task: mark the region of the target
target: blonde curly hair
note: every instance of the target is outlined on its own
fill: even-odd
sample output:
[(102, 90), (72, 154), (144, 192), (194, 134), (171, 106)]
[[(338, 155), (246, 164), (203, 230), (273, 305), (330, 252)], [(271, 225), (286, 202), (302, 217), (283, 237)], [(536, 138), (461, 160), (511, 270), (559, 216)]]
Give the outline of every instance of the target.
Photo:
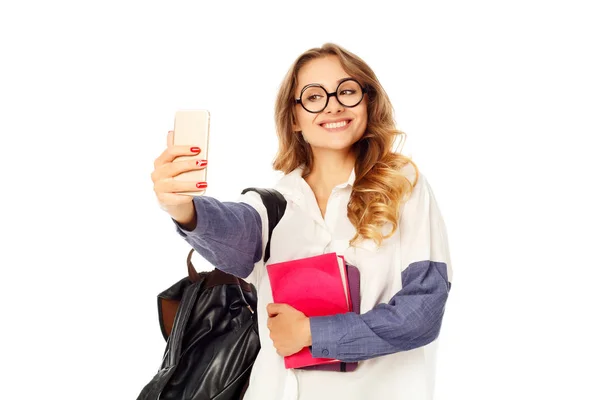
[[(398, 227), (400, 207), (409, 197), (418, 179), (418, 169), (415, 163), (408, 157), (395, 152), (392, 148), (397, 137), (405, 138), (405, 133), (396, 129), (393, 117), (393, 108), (388, 96), (381, 85), (372, 69), (359, 57), (338, 45), (326, 42), (322, 47), (307, 50), (296, 59), (288, 71), (279, 89), (275, 106), (275, 118), (277, 134), (279, 139), (279, 148), (273, 163), (273, 169), (287, 174), (301, 165), (305, 165), (304, 176), (309, 174), (313, 165), (313, 155), (310, 147), (292, 127), (295, 120), (295, 107), (294, 94), (298, 81), (298, 71), (311, 60), (332, 55), (337, 56), (344, 70), (367, 88), (367, 111), (368, 117), (366, 129), (362, 137), (355, 144), (353, 149), (357, 155), (355, 166), (355, 180), (347, 209), (347, 216), (357, 231), (349, 245), (353, 245), (360, 239), (373, 239), (379, 246), (384, 239), (393, 235)], [(401, 169), (409, 163), (413, 164), (416, 174), (415, 181), (411, 182), (401, 173)], [(392, 228), (390, 232), (384, 235), (381, 228), (388, 222)]]

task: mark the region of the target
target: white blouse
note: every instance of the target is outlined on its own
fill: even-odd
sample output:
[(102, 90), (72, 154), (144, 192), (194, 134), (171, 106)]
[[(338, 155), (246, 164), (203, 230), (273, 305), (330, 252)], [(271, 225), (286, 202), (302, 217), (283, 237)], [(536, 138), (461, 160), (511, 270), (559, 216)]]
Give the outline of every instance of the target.
[[(429, 306), (426, 293), (419, 293), (418, 285), (409, 295), (402, 296), (403, 276), (414, 273), (406, 269), (435, 264), (449, 291), (452, 271), (445, 225), (433, 193), (423, 174), (419, 171), (419, 179), (408, 201), (402, 207), (399, 229), (378, 248), (373, 240), (364, 240), (351, 248), (348, 243), (356, 231), (347, 216), (347, 206), (355, 177), (354, 170), (346, 182), (335, 187), (328, 200), (325, 217), (323, 218), (312, 190), (302, 177), (302, 167), (282, 177), (274, 188), (284, 195), (288, 204), (284, 215), (272, 233), (269, 264), (331, 252), (345, 256), (346, 261), (359, 269), (361, 278), (360, 305), (362, 315), (353, 317), (366, 319), (370, 314), (389, 315), (391, 327), (403, 327), (403, 322), (393, 310), (402, 310), (400, 314), (425, 315)], [(419, 347), (362, 360), (354, 372), (341, 372), (285, 369), (282, 357), (277, 354), (268, 333), (266, 305), (273, 302), (270, 284), (262, 259), (256, 263), (252, 272), (245, 280), (255, 285), (258, 293), (258, 318), (261, 349), (254, 364), (245, 400), (302, 400), (335, 399), (346, 400), (385, 399), (428, 400), (433, 398), (437, 339)], [(247, 192), (238, 200), (250, 205), (258, 211), (262, 221), (263, 251), (268, 239), (268, 222), (266, 210), (257, 192)], [(332, 354), (350, 354), (353, 342), (344, 342), (342, 334), (339, 340), (330, 344), (338, 349)], [(394, 341), (410, 348), (410, 328)], [(403, 172), (414, 183), (416, 170), (409, 163)], [(372, 335), (373, 326), (364, 325)], [(390, 226), (384, 226), (384, 233), (389, 232)], [(412, 317), (412, 324), (422, 319)], [(393, 306), (388, 304), (394, 298)], [(437, 323), (442, 323), (439, 315)]]

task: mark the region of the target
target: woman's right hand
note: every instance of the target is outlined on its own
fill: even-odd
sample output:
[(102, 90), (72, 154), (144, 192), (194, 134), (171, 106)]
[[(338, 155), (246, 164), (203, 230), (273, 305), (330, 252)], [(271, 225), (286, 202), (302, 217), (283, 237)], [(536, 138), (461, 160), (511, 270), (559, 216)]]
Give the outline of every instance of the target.
[(159, 157), (154, 161), (154, 170), (150, 176), (154, 184), (154, 190), (159, 203), (163, 209), (169, 213), (174, 220), (187, 228), (193, 228), (196, 224), (196, 215), (192, 196), (180, 194), (177, 192), (202, 191), (206, 189), (206, 182), (193, 182), (179, 181), (172, 178), (183, 172), (194, 170), (198, 170), (206, 168), (206, 162), (200, 163), (193, 159), (189, 159), (184, 161), (174, 161), (177, 157), (197, 155), (202, 151), (198, 147), (180, 146), (173, 145), (173, 131), (169, 131), (167, 137), (167, 147)]

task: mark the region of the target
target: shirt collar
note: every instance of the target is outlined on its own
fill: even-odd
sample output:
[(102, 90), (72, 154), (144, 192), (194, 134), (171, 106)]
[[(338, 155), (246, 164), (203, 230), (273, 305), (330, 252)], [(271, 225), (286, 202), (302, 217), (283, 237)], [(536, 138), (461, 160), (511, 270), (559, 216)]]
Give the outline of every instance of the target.
[(353, 168), (347, 181), (341, 184), (336, 186), (336, 188), (344, 188), (348, 186), (353, 186), (353, 185), (355, 181), (355, 169)]

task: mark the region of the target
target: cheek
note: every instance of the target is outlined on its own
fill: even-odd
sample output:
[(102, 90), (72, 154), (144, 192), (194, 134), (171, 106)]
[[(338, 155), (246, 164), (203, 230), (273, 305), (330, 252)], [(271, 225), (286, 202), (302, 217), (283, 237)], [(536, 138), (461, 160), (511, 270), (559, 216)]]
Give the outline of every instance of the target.
[[(365, 120), (366, 121), (368, 116), (367, 109), (367, 108), (366, 104), (361, 104), (361, 107), (359, 111), (360, 118)], [(363, 101), (364, 103), (364, 100)]]
[(299, 118), (299, 123), (302, 130), (307, 130), (312, 128), (314, 124), (313, 125), (313, 120), (312, 116), (308, 115), (301, 115)]
[(368, 120), (368, 115), (366, 107), (363, 108), (357, 111), (355, 115), (360, 122), (360, 124), (361, 128), (365, 128), (367, 124)]

